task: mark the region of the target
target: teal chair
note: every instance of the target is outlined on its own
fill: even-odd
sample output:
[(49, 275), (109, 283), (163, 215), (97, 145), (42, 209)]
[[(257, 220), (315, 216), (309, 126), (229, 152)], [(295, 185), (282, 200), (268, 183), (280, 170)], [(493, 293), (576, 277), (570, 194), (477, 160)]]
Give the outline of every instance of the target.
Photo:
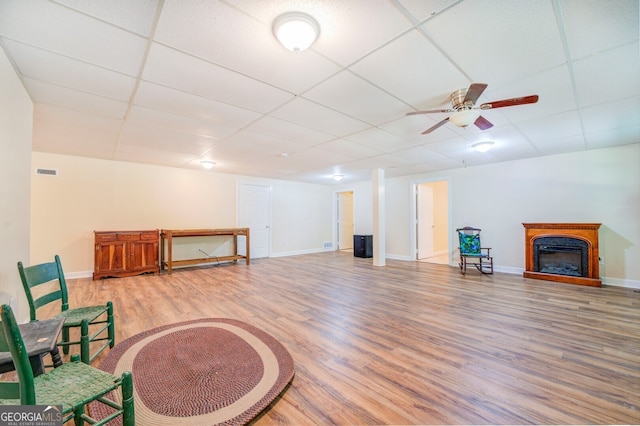
[(478, 271), (484, 274), (493, 274), (493, 259), (490, 253), (491, 248), (481, 247), (480, 233), (481, 229), (470, 227), (456, 229), (459, 239), (460, 260), (459, 265), (462, 275), (465, 275), (468, 264), (475, 266)]
[[(50, 303), (59, 301), (61, 305), (61, 311), (57, 316), (65, 319), (62, 332), (62, 339), (57, 345), (63, 347), (63, 354), (68, 354), (70, 346), (80, 345), (80, 357), (83, 363), (89, 364), (108, 347), (112, 348), (115, 343), (115, 330), (113, 312), (113, 304), (109, 301), (105, 305), (82, 307), (70, 309), (69, 304), (67, 286), (59, 256), (57, 254), (53, 262), (24, 267), (21, 261), (17, 263), (20, 276), (30, 308), (30, 318), (32, 322), (38, 320), (37, 313), (38, 309)], [(57, 282), (52, 291), (46, 294), (34, 295), (32, 288), (52, 282)], [(70, 340), (70, 331), (74, 328), (80, 328), (80, 340)], [(99, 342), (100, 346), (92, 355), (90, 351), (91, 342)]]
[[(120, 377), (110, 374), (79, 361), (75, 354), (71, 363), (65, 363), (54, 369), (34, 377), (21, 333), (10, 306), (2, 304), (0, 311), (1, 328), (0, 337), (0, 352), (10, 352), (15, 366), (18, 381), (0, 381), (0, 405), (37, 405), (52, 406), (57, 411), (56, 405), (62, 407), (61, 417), (64, 424), (73, 419), (75, 425), (81, 426), (86, 422), (93, 425), (105, 425), (115, 418), (122, 416), (122, 426), (135, 426), (135, 417), (132, 374), (127, 370)], [(113, 408), (114, 412), (104, 419), (93, 419), (85, 409), (88, 403), (103, 403)], [(121, 398), (118, 402), (108, 394), (119, 390)]]

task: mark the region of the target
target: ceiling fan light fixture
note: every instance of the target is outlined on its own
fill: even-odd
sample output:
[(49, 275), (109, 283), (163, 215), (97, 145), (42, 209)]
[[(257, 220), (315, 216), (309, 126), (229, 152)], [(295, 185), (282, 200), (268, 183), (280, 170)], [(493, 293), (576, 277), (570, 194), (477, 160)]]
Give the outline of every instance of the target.
[(303, 51), (312, 45), (315, 41), (320, 33), (320, 29), (319, 25), (315, 19), (309, 15), (299, 12), (288, 12), (279, 16), (274, 20), (273, 27), (273, 33), (277, 40), (286, 48), (296, 53)]
[(449, 117), (449, 121), (450, 121), (454, 124), (459, 127), (466, 127), (472, 124), (477, 120), (481, 113), (477, 110), (471, 109), (464, 109), (455, 112)]
[(212, 161), (206, 160), (202, 160), (201, 162), (200, 160), (200, 165), (204, 168), (208, 170), (212, 169), (215, 165), (216, 163)]
[(484, 142), (479, 142), (472, 145), (472, 149), (473, 148), (477, 151), (483, 153), (488, 151), (493, 147), (494, 143), (495, 142), (489, 141), (482, 141)]

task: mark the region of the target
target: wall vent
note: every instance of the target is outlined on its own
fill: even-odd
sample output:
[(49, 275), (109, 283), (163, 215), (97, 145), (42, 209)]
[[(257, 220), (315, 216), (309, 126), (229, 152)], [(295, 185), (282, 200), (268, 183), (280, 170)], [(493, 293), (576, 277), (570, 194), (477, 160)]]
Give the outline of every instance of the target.
[(37, 168), (36, 171), (36, 175), (42, 175), (57, 176), (58, 172), (58, 170), (57, 169), (53, 169)]
[(332, 248), (332, 242), (325, 242), (323, 243), (323, 247), (324, 249), (331, 248)]

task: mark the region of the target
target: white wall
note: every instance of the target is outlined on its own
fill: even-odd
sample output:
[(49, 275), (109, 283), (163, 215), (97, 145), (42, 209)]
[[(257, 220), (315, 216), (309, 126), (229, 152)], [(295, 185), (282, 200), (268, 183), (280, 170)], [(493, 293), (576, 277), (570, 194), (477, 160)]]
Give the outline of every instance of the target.
[[(626, 146), (534, 158), (390, 179), (387, 180), (387, 256), (398, 258), (411, 259), (409, 237), (410, 223), (409, 200), (412, 181), (432, 177), (449, 177), (451, 184), (452, 207), (450, 227), (452, 231), (461, 226), (470, 225), (482, 228), (483, 245), (492, 247), (497, 270), (519, 273), (524, 269), (524, 230), (522, 222), (589, 222), (602, 223), (599, 234), (601, 263), (600, 274), (606, 284), (640, 286), (640, 169), (640, 143)], [(450, 236), (453, 249), (457, 248), (457, 238), (453, 231)]]
[(272, 256), (303, 253), (323, 250), (323, 243), (332, 240), (331, 225), (331, 189), (325, 186), (221, 174), (210, 171), (191, 170), (52, 154), (33, 152), (31, 169), (33, 174), (36, 168), (58, 169), (58, 176), (34, 175), (31, 187), (32, 214), (31, 219), (31, 263), (49, 262), (56, 253), (61, 256), (66, 274), (72, 276), (88, 276), (93, 270), (93, 231), (163, 229), (227, 228), (236, 226), (236, 203), (238, 183), (253, 183), (270, 186), (272, 190)]
[(12, 303), (17, 319), (22, 322), (28, 318), (28, 307), (16, 266), (19, 260), (29, 261), (30, 171), (30, 161), (31, 151), (33, 104), (2, 49), (0, 49), (0, 182), (0, 276), (0, 303)]

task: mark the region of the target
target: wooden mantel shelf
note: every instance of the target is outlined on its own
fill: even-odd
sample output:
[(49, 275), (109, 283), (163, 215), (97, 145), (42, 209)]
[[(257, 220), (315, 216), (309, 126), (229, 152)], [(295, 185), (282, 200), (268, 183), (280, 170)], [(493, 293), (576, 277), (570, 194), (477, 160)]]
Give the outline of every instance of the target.
[[(216, 261), (231, 261), (236, 262), (240, 259), (245, 259), (245, 265), (250, 265), (250, 233), (249, 228), (225, 228), (221, 229), (187, 229), (179, 230), (163, 229), (160, 231), (161, 241), (161, 255), (160, 263), (162, 269), (167, 268), (168, 274), (171, 274), (174, 266), (187, 266), (213, 262), (210, 257), (204, 258), (180, 260), (172, 260), (172, 245), (174, 237), (222, 236), (229, 236), (233, 238), (233, 254), (226, 256), (220, 256), (216, 257)], [(238, 254), (237, 236), (245, 236), (245, 255)], [(165, 256), (165, 240), (166, 242), (166, 259)]]
[[(526, 263), (524, 277), (565, 283), (601, 287), (601, 280), (599, 274), (599, 258), (598, 231), (601, 225), (600, 223), (523, 223), (525, 230), (525, 259)], [(535, 271), (534, 258), (534, 240), (543, 237), (568, 237), (586, 241), (588, 248), (588, 271), (586, 276), (581, 277), (544, 273)]]

